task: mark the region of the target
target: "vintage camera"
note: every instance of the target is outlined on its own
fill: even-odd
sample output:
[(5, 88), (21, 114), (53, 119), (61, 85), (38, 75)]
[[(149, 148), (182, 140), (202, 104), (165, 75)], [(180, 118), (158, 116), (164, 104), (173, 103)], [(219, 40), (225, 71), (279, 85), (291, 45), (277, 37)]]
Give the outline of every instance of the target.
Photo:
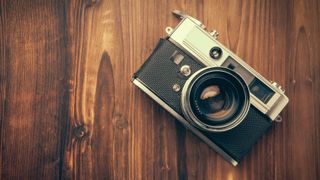
[(133, 83), (158, 103), (195, 134), (235, 166), (237, 165), (244, 156), (256, 142), (271, 126), (273, 122), (281, 118), (279, 114), (289, 101), (280, 86), (274, 82), (269, 82), (247, 64), (228, 49), (216, 40), (218, 33), (215, 31), (211, 32), (207, 32), (203, 24), (197, 20), (180, 11), (176, 10), (172, 13), (182, 20), (175, 29), (167, 26), (166, 30), (168, 37), (159, 41), (152, 54), (137, 72), (133, 76)]

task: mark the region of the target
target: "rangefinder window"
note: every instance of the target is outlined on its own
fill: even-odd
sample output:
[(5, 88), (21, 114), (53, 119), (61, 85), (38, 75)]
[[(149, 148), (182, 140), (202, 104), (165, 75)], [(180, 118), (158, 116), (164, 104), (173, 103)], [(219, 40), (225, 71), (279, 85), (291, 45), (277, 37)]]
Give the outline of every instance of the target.
[(260, 79), (255, 78), (254, 79), (249, 86), (250, 90), (250, 92), (256, 96), (259, 99), (266, 104), (268, 103), (268, 102), (275, 93), (274, 91), (273, 91), (259, 80)]
[(184, 56), (177, 51), (175, 51), (170, 58), (176, 65), (178, 65), (183, 61), (184, 57)]

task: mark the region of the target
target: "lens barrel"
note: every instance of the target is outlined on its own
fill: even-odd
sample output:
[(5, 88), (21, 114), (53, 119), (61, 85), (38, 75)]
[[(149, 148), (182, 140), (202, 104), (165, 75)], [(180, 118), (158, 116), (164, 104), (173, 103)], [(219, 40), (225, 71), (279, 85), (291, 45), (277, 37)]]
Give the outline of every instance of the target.
[(242, 121), (246, 116), (250, 107), (250, 95), (249, 90), (244, 80), (235, 72), (229, 69), (221, 67), (209, 67), (200, 70), (192, 75), (185, 84), (182, 91), (181, 104), (182, 110), (187, 120), (202, 130), (213, 132), (221, 132), (229, 130), (235, 127), (242, 122)]

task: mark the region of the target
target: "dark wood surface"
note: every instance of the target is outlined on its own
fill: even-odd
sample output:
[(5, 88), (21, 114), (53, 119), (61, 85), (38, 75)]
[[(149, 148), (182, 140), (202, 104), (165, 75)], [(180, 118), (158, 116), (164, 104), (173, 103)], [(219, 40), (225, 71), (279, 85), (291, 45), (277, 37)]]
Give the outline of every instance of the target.
[[(215, 179), (320, 179), (320, 45), (320, 2), (316, 0), (269, 0), (255, 1), (193, 0), (181, 1), (81, 0), (77, 1), (35, 0), (30, 1), (16, 0), (1, 0), (0, 9), (0, 163), (1, 179), (23, 178), (38, 179)], [(275, 125), (269, 133), (262, 138), (238, 167), (234, 167), (220, 157), (212, 150), (178, 123), (163, 109), (130, 83), (131, 76), (147, 58), (160, 37), (165, 35), (164, 30), (165, 26), (174, 26), (179, 22), (169, 12), (173, 9), (182, 9), (205, 23), (209, 29), (216, 29), (221, 33), (219, 40), (236, 53), (265, 77), (278, 81), (286, 90), (290, 102), (283, 112), (283, 122)]]

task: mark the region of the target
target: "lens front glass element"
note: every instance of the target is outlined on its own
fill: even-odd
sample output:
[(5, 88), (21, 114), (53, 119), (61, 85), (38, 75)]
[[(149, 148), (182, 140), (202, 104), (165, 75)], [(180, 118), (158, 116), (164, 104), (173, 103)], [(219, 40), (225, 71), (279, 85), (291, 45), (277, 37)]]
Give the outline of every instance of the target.
[(249, 95), (247, 87), (245, 84), (238, 75), (228, 71), (220, 67), (218, 71), (214, 71), (208, 72), (198, 76), (191, 88), (190, 92), (189, 101), (191, 108), (191, 110), (196, 117), (196, 119), (201, 123), (210, 126), (222, 126), (237, 120), (240, 116), (248, 107)]
[(236, 93), (236, 91), (231, 88), (225, 85), (228, 83), (208, 82), (207, 81), (208, 84), (202, 88), (204, 89), (198, 91), (200, 92), (196, 93), (195, 102), (198, 107), (198, 114), (204, 116), (208, 119), (212, 121), (216, 121), (216, 122), (224, 120), (230, 115), (231, 116), (235, 111), (238, 105), (238, 101), (235, 99), (239, 97)]

